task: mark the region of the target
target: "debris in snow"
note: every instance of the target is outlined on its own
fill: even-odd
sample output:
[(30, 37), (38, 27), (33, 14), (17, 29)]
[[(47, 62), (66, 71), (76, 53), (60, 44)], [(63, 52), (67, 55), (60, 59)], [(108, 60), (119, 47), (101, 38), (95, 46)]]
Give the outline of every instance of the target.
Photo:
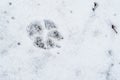
[(12, 16), (11, 19), (14, 20), (15, 18), (16, 17)]
[(108, 52), (111, 57), (112, 55), (112, 50), (109, 50)]
[(12, 2), (9, 2), (10, 7), (12, 4)]
[(117, 34), (118, 33), (116, 29), (116, 27), (117, 26), (113, 25), (111, 26), (115, 33)]
[(94, 7), (92, 9), (94, 12), (98, 6), (98, 3), (96, 2), (94, 2)]
[(20, 41), (19, 43), (18, 41), (17, 45), (21, 45)]

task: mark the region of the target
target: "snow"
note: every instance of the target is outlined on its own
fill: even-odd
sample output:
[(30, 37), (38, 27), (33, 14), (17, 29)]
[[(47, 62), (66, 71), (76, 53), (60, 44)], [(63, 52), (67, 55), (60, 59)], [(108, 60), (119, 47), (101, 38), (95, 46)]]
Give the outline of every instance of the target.
[[(120, 29), (120, 12), (119, 8), (120, 0), (1, 0), (0, 3), (0, 80), (120, 80), (120, 47), (119, 45), (120, 41), (120, 37), (119, 33)], [(38, 25), (42, 26), (43, 31), (38, 35), (38, 30), (32, 31), (36, 36), (32, 35), (32, 40), (27, 29), (30, 24), (37, 21)], [(45, 48), (38, 47), (34, 44), (36, 37), (42, 37)], [(56, 29), (63, 38), (63, 39), (58, 40), (53, 37), (48, 36)], [(49, 20), (52, 25), (58, 28), (46, 29), (45, 20)], [(49, 38), (54, 42), (54, 47), (48, 47), (46, 42)], [(39, 40), (39, 46), (41, 42)], [(97, 3), (97, 6), (94, 4)], [(114, 25), (114, 27), (111, 26)], [(94, 12), (93, 10), (94, 7)]]

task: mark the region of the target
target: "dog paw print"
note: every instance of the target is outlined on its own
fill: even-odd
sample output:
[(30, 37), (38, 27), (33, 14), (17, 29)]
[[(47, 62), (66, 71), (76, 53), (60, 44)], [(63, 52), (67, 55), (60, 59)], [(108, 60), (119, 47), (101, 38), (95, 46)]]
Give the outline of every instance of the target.
[(55, 44), (53, 40), (49, 38), (47, 39), (46, 40), (46, 48), (48, 49), (56, 47), (55, 46)]
[(36, 37), (34, 41), (34, 45), (37, 47), (44, 49), (46, 49), (45, 45), (42, 38), (40, 37)]
[(30, 23), (27, 28), (27, 31), (30, 38), (35, 38), (35, 36), (40, 36), (43, 32), (43, 28), (40, 22), (39, 21), (35, 21), (31, 23)]
[(57, 26), (56, 25), (53, 21), (49, 20), (43, 20), (44, 26), (43, 24), (42, 26), (40, 21), (37, 21), (30, 23), (28, 27), (27, 26), (27, 31), (30, 38), (32, 38), (34, 45), (35, 46), (42, 49), (49, 49), (56, 48), (54, 47), (60, 48), (60, 44), (59, 46), (58, 43), (56, 43), (63, 39), (63, 37), (58, 30)]
[(48, 32), (48, 37), (50, 37), (57, 40), (62, 40), (63, 38), (59, 31), (55, 30), (51, 30), (53, 31)]
[(46, 29), (49, 30), (57, 28), (54, 22), (50, 20), (44, 20), (44, 24)]
[(47, 29), (47, 34), (46, 43), (46, 47), (47, 49), (54, 48), (54, 47), (61, 48), (59, 47), (61, 46), (56, 43), (64, 38), (63, 37), (60, 32), (59, 32), (57, 27), (55, 23), (52, 21), (48, 20), (44, 20), (44, 22), (45, 26), (44, 24), (46, 31)]

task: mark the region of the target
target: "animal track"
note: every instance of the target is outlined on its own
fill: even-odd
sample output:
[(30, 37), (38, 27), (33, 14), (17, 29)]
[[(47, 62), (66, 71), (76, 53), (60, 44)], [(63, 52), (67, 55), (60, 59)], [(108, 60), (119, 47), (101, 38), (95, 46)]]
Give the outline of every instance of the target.
[(54, 22), (49, 20), (44, 20), (44, 24), (46, 29), (49, 30), (55, 28), (57, 28)]
[[(43, 23), (44, 21), (44, 26), (40, 24), (42, 23), (40, 21), (36, 21), (29, 24), (27, 28), (27, 31), (29, 35), (29, 37), (33, 39), (34, 46), (35, 46), (42, 49), (49, 49), (54, 48), (61, 45), (56, 44), (57, 42), (63, 39), (63, 37), (57, 29), (57, 28), (54, 22), (50, 20), (44, 20)], [(46, 35), (45, 34), (47, 30), (47, 34)], [(44, 37), (45, 35), (46, 37)]]
[(52, 39), (49, 38), (48, 40), (47, 38), (46, 45), (48, 49), (56, 47), (55, 46), (55, 44)]
[(59, 40), (63, 39), (62, 35), (60, 35), (60, 33), (56, 30), (52, 30), (54, 31), (50, 31), (48, 34), (48, 36), (53, 38)]
[(40, 48), (45, 49), (45, 45), (41, 37), (36, 37), (34, 43), (34, 45)]
[(33, 36), (38, 35), (42, 34), (43, 31), (42, 26), (40, 23), (41, 22), (36, 21), (31, 23), (30, 23), (28, 27), (27, 26), (27, 31), (30, 37), (35, 37)]

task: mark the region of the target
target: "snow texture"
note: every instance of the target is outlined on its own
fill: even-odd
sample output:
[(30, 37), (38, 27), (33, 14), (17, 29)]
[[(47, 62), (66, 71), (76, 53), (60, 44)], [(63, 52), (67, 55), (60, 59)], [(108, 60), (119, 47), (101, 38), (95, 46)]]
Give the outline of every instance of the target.
[(120, 80), (120, 0), (0, 0), (0, 80)]

